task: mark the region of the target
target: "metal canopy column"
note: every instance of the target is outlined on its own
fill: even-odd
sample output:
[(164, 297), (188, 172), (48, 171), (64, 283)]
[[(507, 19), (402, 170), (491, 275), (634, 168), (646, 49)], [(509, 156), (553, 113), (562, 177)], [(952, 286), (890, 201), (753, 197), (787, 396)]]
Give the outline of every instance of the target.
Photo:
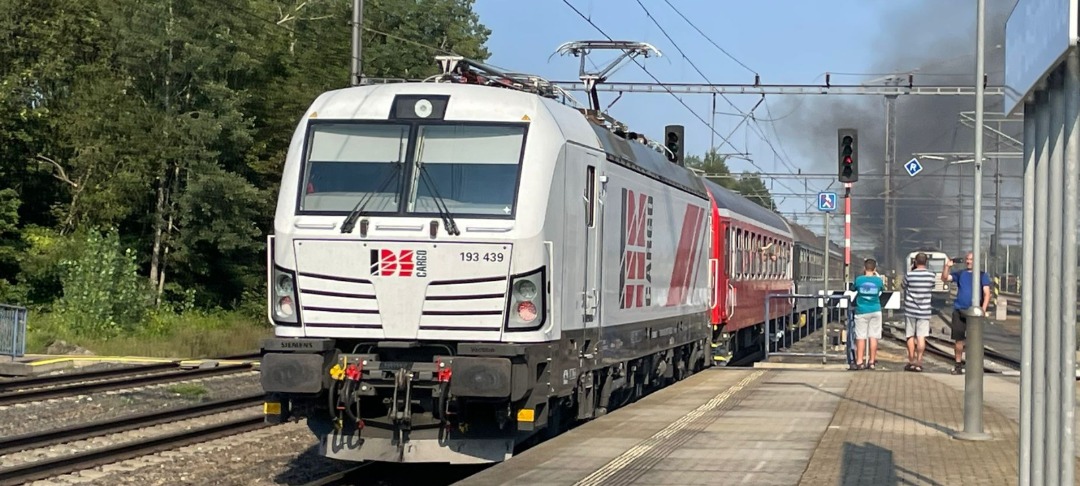
[(1052, 69), (1047, 78), (1025, 101), (1023, 238), (1024, 264), (1021, 302), (1022, 316), (1020, 485), (1048, 485), (1073, 484), (1075, 457), (1074, 439), (1076, 316), (1077, 266), (1078, 186), (1080, 182), (1080, 62), (1075, 48), (1070, 48), (1065, 61)]

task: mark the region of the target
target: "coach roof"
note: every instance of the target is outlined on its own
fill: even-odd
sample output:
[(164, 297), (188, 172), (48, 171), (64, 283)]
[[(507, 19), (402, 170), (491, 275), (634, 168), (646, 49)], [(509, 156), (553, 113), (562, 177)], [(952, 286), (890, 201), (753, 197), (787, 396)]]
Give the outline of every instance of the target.
[(790, 232), (786, 223), (780, 215), (755, 203), (744, 197), (726, 188), (706, 179), (703, 179), (707, 189), (711, 193), (718, 208), (758, 222), (782, 234), (788, 235)]

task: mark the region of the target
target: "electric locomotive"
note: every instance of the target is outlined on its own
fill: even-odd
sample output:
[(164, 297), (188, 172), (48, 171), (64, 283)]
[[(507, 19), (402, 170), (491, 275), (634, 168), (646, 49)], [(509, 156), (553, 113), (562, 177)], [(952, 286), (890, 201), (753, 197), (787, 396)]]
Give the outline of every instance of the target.
[(710, 197), (703, 180), (676, 162), (675, 154), (594, 110), (579, 110), (560, 103), (550, 85), (538, 78), (516, 75), (458, 58), (443, 57), (441, 82), (368, 85), (326, 92), (313, 102), (294, 132), (286, 160), (268, 252), (269, 314), (277, 335), (263, 344), (262, 383), (267, 393), (267, 422), (306, 419), (327, 457), (355, 461), (482, 463), (504, 461), (521, 445), (554, 435), (573, 421), (590, 419), (710, 365), (711, 309), (717, 277), (709, 274)]

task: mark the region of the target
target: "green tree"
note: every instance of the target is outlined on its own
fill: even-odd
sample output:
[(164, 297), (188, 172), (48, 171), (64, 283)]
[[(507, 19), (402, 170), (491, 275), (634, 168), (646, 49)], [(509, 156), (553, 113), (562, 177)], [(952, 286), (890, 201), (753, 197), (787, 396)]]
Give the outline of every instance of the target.
[(686, 157), (686, 166), (699, 171), (711, 181), (726, 188), (735, 191), (759, 205), (771, 210), (777, 210), (770, 192), (758, 173), (743, 172), (741, 176), (737, 176), (731, 172), (726, 162), (726, 157), (721, 156), (715, 148), (706, 152), (703, 156), (691, 155)]
[[(0, 45), (0, 192), (0, 298), (19, 295), (43, 306), (60, 296), (62, 274), (71, 287), (72, 274), (60, 272), (59, 260), (84, 243), (82, 233), (93, 227), (117, 227), (117, 245), (132, 249), (138, 271), (160, 298), (167, 287), (187, 300), (193, 288), (202, 307), (234, 306), (244, 293), (263, 286), (265, 234), (270, 231), (280, 171), (294, 131), (305, 109), (319, 93), (348, 86), (351, 2), (334, 0), (12, 0), (0, 3), (0, 35), (11, 41)], [(437, 72), (433, 57), (438, 51), (453, 52), (482, 61), (490, 57), (485, 45), (490, 32), (472, 11), (473, 0), (369, 0), (365, 2), (363, 69), (368, 76), (418, 78)], [(65, 300), (65, 309), (90, 300)]]
[(775, 211), (777, 209), (770, 192), (761, 178), (759, 173), (744, 172), (740, 177), (738, 182), (737, 189), (741, 194), (762, 207)]

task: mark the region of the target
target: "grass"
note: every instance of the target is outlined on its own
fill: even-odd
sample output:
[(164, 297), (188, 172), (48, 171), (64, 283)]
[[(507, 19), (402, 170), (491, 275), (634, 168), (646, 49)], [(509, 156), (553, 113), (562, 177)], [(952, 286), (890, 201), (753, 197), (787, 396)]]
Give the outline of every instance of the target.
[(168, 387), (167, 390), (171, 393), (177, 394), (183, 398), (194, 399), (200, 398), (210, 392), (203, 386), (195, 384), (178, 384)]
[(44, 353), (48, 346), (58, 340), (83, 347), (100, 356), (135, 356), (177, 358), (204, 358), (245, 353), (258, 350), (261, 339), (273, 336), (272, 328), (266, 323), (237, 312), (215, 311), (211, 312), (194, 311), (181, 314), (163, 313), (154, 314), (141, 326), (125, 334), (110, 337), (81, 335), (75, 332), (58, 316), (46, 313), (32, 313), (28, 316), (27, 353), (32, 354)]

